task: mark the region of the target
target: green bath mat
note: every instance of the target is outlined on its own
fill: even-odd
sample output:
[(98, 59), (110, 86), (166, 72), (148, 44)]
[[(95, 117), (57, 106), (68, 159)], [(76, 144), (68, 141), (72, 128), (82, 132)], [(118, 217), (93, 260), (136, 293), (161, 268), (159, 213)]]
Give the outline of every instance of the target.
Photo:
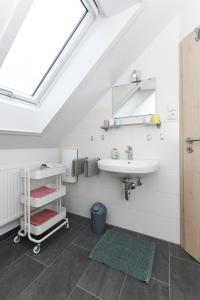
[(112, 230), (107, 230), (106, 232), (93, 249), (90, 253), (89, 257), (92, 259), (105, 264), (111, 267), (122, 271), (140, 280), (144, 281), (148, 283), (150, 281), (155, 252), (155, 244), (154, 242), (142, 240), (125, 233), (119, 232)]

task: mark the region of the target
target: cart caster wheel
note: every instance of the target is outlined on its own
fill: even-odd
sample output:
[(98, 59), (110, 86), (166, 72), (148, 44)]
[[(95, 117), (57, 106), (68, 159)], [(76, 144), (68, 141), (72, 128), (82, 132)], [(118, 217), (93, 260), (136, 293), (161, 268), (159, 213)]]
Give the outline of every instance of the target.
[(66, 223), (65, 226), (66, 229), (70, 228), (69, 227), (69, 223)]
[(21, 240), (20, 235), (19, 237), (18, 235), (14, 237), (13, 242), (15, 243), (19, 243)]
[(34, 254), (38, 254), (40, 252), (40, 248), (41, 249), (39, 244), (37, 245), (33, 248), (33, 252)]

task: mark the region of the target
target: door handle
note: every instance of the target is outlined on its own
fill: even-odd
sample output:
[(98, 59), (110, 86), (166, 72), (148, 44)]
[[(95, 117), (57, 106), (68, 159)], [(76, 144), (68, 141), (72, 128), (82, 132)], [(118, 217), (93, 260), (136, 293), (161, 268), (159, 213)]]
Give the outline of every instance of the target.
[(185, 142), (190, 143), (188, 144), (192, 144), (194, 142), (200, 142), (200, 138), (195, 138), (193, 139), (189, 137), (187, 138), (186, 138)]

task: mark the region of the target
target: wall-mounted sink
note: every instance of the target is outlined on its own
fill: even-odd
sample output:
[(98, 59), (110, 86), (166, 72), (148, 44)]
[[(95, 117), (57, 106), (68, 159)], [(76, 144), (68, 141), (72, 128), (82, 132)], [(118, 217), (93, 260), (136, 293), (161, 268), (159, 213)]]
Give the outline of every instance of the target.
[(120, 160), (106, 159), (102, 159), (98, 161), (98, 166), (101, 170), (113, 173), (121, 177), (125, 177), (129, 176), (132, 177), (137, 176), (141, 176), (145, 174), (156, 172), (159, 168), (159, 160), (149, 159), (141, 159), (129, 160), (123, 159), (125, 160), (119, 159)]

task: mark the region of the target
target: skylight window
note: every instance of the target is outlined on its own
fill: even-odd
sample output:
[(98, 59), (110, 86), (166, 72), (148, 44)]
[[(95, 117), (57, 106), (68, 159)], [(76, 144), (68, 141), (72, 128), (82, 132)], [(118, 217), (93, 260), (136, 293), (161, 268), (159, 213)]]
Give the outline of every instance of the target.
[(77, 29), (89, 13), (89, 10), (83, 2), (79, 0), (34, 0), (21, 26), (3, 63), (0, 67), (0, 93), (11, 97), (33, 99), (36, 95), (41, 86), (55, 64), (58, 58), (65, 49)]

